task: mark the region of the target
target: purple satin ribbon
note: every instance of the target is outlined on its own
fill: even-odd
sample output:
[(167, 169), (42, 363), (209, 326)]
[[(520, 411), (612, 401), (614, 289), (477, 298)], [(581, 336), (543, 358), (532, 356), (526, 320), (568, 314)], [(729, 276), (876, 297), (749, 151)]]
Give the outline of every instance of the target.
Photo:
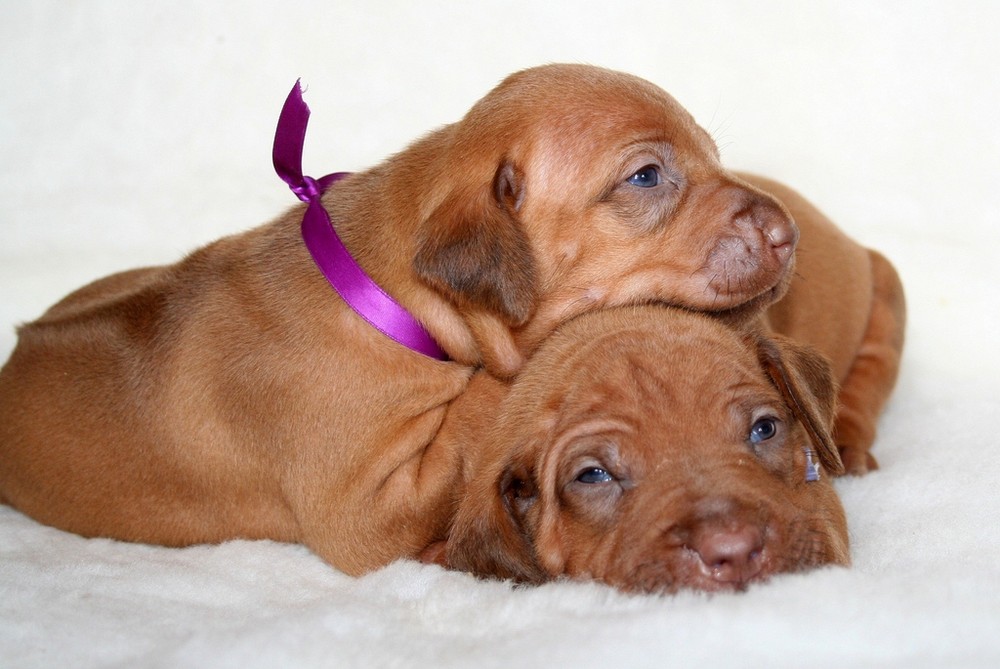
[(334, 229), (328, 214), (321, 203), (321, 196), (330, 185), (349, 173), (333, 173), (316, 180), (302, 174), (302, 151), (310, 112), (302, 97), (301, 82), (297, 81), (286, 99), (279, 118), (273, 146), (273, 164), (278, 175), (301, 200), (308, 203), (301, 227), (304, 242), (318, 267), (334, 289), (354, 311), (376, 329), (395, 341), (415, 351), (439, 360), (448, 360), (447, 356), (420, 323), (405, 309), (375, 283), (351, 256)]

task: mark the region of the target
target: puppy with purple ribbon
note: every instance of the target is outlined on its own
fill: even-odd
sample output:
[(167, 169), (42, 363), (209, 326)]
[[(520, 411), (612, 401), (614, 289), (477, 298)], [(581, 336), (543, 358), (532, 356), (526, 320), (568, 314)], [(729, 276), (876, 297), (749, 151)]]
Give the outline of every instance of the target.
[[(274, 167), (305, 204), (258, 228), (217, 241), (170, 266), (135, 269), (81, 287), (20, 330), (17, 347), (0, 373), (0, 500), (46, 523), (85, 535), (175, 545), (254, 537), (304, 543), (334, 566), (355, 575), (401, 557), (429, 554), (446, 539), (466, 483), (471, 478), (495, 396), (558, 326), (589, 312), (625, 305), (659, 303), (707, 313), (728, 327), (772, 328), (817, 348), (829, 357), (842, 391), (833, 430), (836, 447), (817, 451), (829, 473), (862, 472), (876, 464), (869, 454), (876, 418), (894, 383), (902, 330), (902, 293), (889, 263), (852, 242), (795, 194), (774, 183), (724, 170), (713, 141), (669, 95), (642, 79), (589, 66), (551, 65), (513, 74), (474, 106), (463, 119), (434, 132), (380, 165), (364, 172), (311, 179), (301, 172), (301, 148), (308, 114), (297, 85), (289, 96), (276, 133)], [(805, 252), (795, 269), (795, 245)]]

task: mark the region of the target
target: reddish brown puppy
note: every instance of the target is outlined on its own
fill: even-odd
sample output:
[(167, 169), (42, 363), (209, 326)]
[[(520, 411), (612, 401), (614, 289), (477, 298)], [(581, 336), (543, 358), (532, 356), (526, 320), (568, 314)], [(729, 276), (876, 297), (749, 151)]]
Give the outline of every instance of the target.
[(349, 252), (372, 277), (423, 323), (452, 360), (441, 363), (405, 349), (374, 330), (332, 292), (300, 240), (301, 206), (265, 226), (215, 242), (174, 265), (134, 270), (106, 278), (80, 289), (20, 330), (18, 345), (0, 374), (0, 499), (47, 523), (83, 534), (176, 545), (256, 537), (303, 542), (340, 569), (354, 574), (419, 551), (445, 534), (461, 479), (461, 444), (439, 435), (449, 405), (461, 396), (477, 366), (508, 378), (559, 323), (602, 306), (657, 301), (715, 313), (733, 322), (750, 319), (786, 291), (798, 229), (780, 202), (722, 167), (712, 140), (673, 99), (647, 81), (597, 68), (556, 65), (516, 73), (474, 106), (465, 118), (430, 135), (384, 163), (336, 183), (322, 201)]
[(469, 439), (468, 483), (447, 542), (433, 547), (424, 556), (473, 573), (538, 582), (562, 576), (595, 579), (629, 590), (651, 591), (739, 589), (776, 573), (849, 562), (846, 519), (829, 477), (846, 471), (861, 474), (876, 465), (870, 453), (878, 417), (896, 382), (904, 339), (905, 301), (898, 275), (886, 258), (855, 243), (798, 194), (776, 182), (745, 176), (782, 199), (802, 228), (797, 272), (786, 295), (755, 322), (736, 327), (702, 315), (661, 307), (627, 308), (590, 313), (569, 322), (547, 340), (511, 386), (489, 402), (500, 407), (483, 437)]
[(628, 307), (586, 314), (564, 326), (545, 342), (512, 385), (481, 448), (447, 543), (443, 561), (453, 568), (536, 583), (561, 576), (599, 580), (629, 591), (717, 590), (739, 588), (781, 572), (849, 562), (847, 530), (843, 510), (830, 481), (841, 465), (831, 432), (837, 392), (827, 360), (815, 350), (783, 338), (747, 334), (700, 314), (654, 306)]

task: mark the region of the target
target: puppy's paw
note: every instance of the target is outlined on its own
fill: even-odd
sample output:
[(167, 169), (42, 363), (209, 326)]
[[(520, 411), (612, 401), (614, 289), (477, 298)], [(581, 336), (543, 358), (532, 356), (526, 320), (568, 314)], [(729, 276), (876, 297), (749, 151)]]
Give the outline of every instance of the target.
[(866, 474), (879, 468), (877, 461), (872, 455), (868, 449), (854, 446), (839, 445), (838, 447), (845, 470), (844, 475), (860, 476)]

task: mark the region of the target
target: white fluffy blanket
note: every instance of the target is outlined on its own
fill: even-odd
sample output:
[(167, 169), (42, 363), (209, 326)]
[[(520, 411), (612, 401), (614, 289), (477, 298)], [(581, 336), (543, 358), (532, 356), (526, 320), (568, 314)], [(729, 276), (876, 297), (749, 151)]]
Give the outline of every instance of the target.
[(1000, 667), (1000, 456), (998, 452), (1000, 299), (1000, 167), (997, 5), (986, 1), (845, 3), (841, 2), (594, 3), (511, 0), (501, 3), (203, 3), (184, 0), (167, 4), (34, 0), (0, 7), (0, 358), (14, 346), (14, 324), (33, 318), (61, 295), (95, 277), (138, 264), (169, 262), (208, 240), (267, 220), (295, 201), (270, 170), (269, 147), (279, 106), (296, 76), (303, 76), (314, 115), (306, 150), (306, 171), (317, 174), (371, 165), (422, 133), (454, 119), (507, 72), (553, 60), (585, 61), (631, 71), (668, 88), (720, 142), (726, 163), (783, 179), (807, 194), (860, 241), (882, 250), (898, 265), (909, 293), (910, 321), (904, 369), (875, 450), (883, 468), (867, 477), (838, 482), (851, 527), (854, 567), (782, 577), (738, 595), (625, 596), (599, 585), (567, 583), (520, 589), (404, 562), (357, 580), (336, 572), (299, 546), (247, 541), (179, 550), (82, 538), (46, 527), (0, 506), (0, 667), (509, 667), (837, 667)]

